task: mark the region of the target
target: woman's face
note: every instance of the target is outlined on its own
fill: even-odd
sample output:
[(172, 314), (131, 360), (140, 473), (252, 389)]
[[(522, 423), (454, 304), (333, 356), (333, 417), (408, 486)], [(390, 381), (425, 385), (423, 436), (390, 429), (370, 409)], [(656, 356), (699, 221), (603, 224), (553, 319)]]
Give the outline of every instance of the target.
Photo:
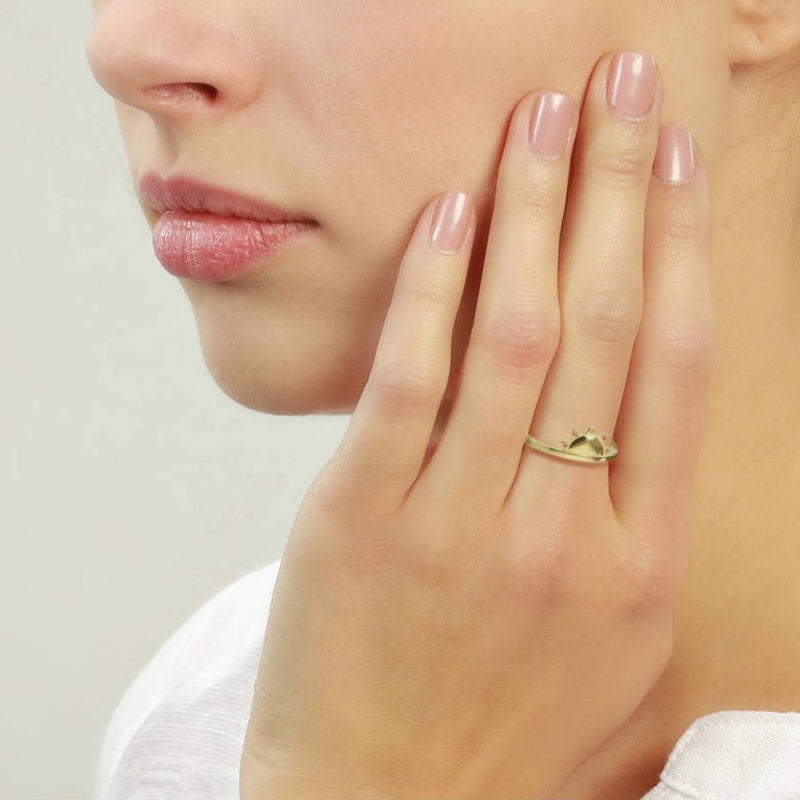
[[(494, 186), (511, 111), (525, 94), (538, 89), (566, 90), (581, 103), (594, 63), (606, 52), (618, 49), (646, 49), (658, 59), (666, 87), (662, 121), (680, 120), (690, 128), (711, 163), (713, 134), (729, 74), (719, 41), (724, 0), (229, 0), (223, 6), (215, 0), (95, 0), (96, 24), (87, 43), (87, 57), (98, 82), (114, 97), (133, 179), (152, 171), (164, 177), (178, 174), (230, 188), (303, 213), (321, 223), (317, 229), (259, 265), (245, 279), (214, 283), (179, 278), (193, 307), (207, 367), (222, 390), (243, 406), (278, 414), (351, 412), (366, 382), (403, 253), (423, 206), (437, 194), (452, 188), (473, 193), (479, 219), (472, 264), (454, 336), (450, 394), (469, 336), (494, 198)], [(161, 215), (141, 202), (151, 228)], [(170, 84), (175, 92), (160, 97), (151, 89)], [(206, 91), (181, 91), (181, 84), (203, 84)]]

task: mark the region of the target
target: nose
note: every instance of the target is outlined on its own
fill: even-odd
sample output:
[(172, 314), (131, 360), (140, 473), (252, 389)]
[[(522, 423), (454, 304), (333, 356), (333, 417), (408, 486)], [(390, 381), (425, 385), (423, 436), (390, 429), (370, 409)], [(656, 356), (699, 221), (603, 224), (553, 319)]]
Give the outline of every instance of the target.
[(192, 0), (108, 0), (99, 13), (85, 45), (85, 53), (94, 78), (110, 95), (122, 102), (165, 120), (185, 118), (187, 114), (215, 114), (248, 105), (258, 93), (258, 50), (243, 18), (238, 22), (230, 4)]

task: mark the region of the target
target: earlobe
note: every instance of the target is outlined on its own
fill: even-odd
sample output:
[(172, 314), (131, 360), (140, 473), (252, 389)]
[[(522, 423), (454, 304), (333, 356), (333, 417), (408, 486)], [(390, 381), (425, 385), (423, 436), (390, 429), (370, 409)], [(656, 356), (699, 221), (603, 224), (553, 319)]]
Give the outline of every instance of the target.
[(791, 59), (793, 55), (800, 61), (800, 0), (730, 0), (732, 7), (732, 22), (728, 47), (728, 61), (733, 67), (740, 66), (756, 65), (778, 60)]

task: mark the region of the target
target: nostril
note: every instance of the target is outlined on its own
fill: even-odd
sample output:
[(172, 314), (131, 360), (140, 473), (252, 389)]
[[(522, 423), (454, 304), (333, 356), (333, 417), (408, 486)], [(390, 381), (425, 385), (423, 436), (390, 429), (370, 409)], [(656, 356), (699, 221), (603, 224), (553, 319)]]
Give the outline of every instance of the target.
[(175, 102), (179, 101), (183, 102), (214, 101), (218, 93), (216, 88), (207, 83), (179, 83), (163, 84), (147, 88), (148, 93), (160, 100)]

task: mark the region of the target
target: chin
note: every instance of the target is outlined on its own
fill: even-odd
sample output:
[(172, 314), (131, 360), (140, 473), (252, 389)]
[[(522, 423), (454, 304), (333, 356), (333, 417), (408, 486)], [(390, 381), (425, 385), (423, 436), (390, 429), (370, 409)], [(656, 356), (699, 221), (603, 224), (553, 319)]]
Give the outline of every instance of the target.
[(348, 414), (353, 412), (366, 380), (366, 375), (360, 383), (350, 368), (345, 368), (331, 356), (329, 348), (323, 353), (305, 353), (298, 347), (258, 344), (243, 342), (241, 338), (221, 333), (219, 329), (211, 330), (199, 328), (203, 358), (210, 375), (221, 390), (239, 405), (257, 411), (277, 415)]
[(216, 385), (236, 403), (253, 410), (276, 415), (351, 414), (368, 379), (380, 330), (379, 314), (363, 323), (355, 314), (331, 314), (313, 304), (316, 296), (307, 299), (301, 289), (275, 282), (263, 286), (208, 285), (181, 280), (191, 305), (205, 364)]

